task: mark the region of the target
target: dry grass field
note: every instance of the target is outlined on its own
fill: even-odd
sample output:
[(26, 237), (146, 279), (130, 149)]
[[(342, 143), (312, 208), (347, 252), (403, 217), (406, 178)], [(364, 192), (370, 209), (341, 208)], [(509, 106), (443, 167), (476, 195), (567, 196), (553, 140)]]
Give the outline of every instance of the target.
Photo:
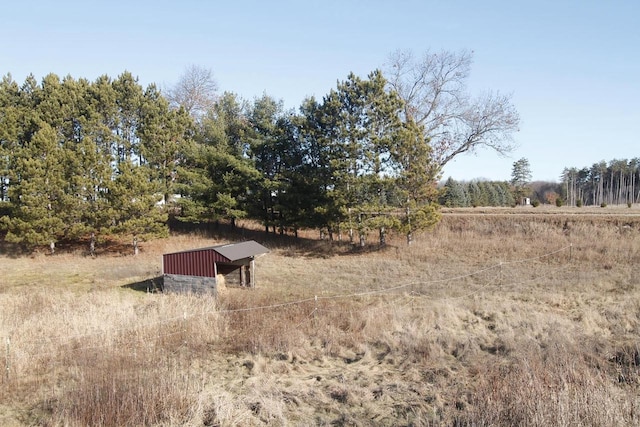
[(445, 210), (442, 222), (432, 231), (419, 235), (409, 248), (398, 238), (379, 250), (372, 235), (370, 251), (355, 251), (347, 243), (315, 241), (316, 232), (300, 240), (243, 232), (272, 250), (257, 260), (256, 289), (225, 286), (215, 298), (150, 292), (161, 271), (162, 253), (243, 239), (240, 234), (190, 233), (142, 244), (137, 258), (124, 251), (103, 250), (93, 259), (78, 249), (63, 248), (54, 255), (15, 255), (5, 247), (0, 257), (0, 426), (437, 426), (623, 426), (640, 425), (640, 207), (625, 208)]

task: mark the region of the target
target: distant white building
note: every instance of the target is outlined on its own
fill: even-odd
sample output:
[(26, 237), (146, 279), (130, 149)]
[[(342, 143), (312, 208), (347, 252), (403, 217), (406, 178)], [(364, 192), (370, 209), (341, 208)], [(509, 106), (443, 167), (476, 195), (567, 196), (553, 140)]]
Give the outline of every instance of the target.
[[(175, 203), (181, 198), (181, 194), (173, 194), (169, 195), (169, 203)], [(162, 198), (156, 203), (156, 205), (161, 206), (167, 204), (164, 195), (157, 195)]]

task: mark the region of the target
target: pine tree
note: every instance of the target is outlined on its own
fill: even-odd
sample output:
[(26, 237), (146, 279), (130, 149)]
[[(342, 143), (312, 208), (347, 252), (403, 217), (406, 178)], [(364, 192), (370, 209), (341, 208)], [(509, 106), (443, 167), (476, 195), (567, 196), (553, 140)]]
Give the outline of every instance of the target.
[(112, 212), (112, 232), (122, 236), (138, 236), (143, 239), (153, 237), (165, 237), (168, 231), (166, 225), (168, 219), (165, 210), (158, 205), (161, 200), (160, 186), (157, 181), (153, 179), (153, 175), (148, 165), (137, 166), (130, 160), (121, 161), (118, 167), (118, 172), (109, 189), (108, 198)]
[(288, 193), (286, 194), (287, 204), (290, 208), (289, 219), (294, 229), (304, 227), (320, 229), (325, 228), (338, 217), (338, 213), (331, 209), (336, 207), (331, 204), (328, 195), (332, 182), (329, 153), (329, 146), (326, 137), (329, 133), (325, 127), (324, 116), (321, 105), (312, 97), (304, 100), (300, 108), (300, 114), (293, 118), (294, 123), (297, 152), (299, 159), (299, 164), (290, 171)]
[(19, 136), (22, 128), (20, 125), (21, 118), (25, 113), (21, 107), (20, 98), (20, 89), (15, 81), (14, 82), (10, 75), (5, 75), (0, 82), (0, 125), (0, 203), (8, 203), (9, 199), (9, 188), (11, 181), (12, 166), (10, 161), (12, 151), (18, 147)]
[(408, 245), (412, 243), (415, 232), (421, 230), (428, 229), (436, 225), (441, 218), (437, 201), (439, 195), (436, 186), (436, 179), (439, 173), (439, 167), (432, 159), (430, 146), (424, 142), (424, 133), (416, 123), (410, 121), (405, 123), (393, 147), (392, 156), (397, 166), (397, 173), (398, 185), (402, 193), (401, 199), (403, 202), (400, 206), (405, 213), (399, 228), (406, 236)]
[[(417, 125), (405, 123), (400, 119), (402, 103), (395, 93), (386, 90), (386, 81), (379, 71), (374, 71), (365, 79), (350, 75), (318, 103), (312, 98), (305, 101), (295, 124), (296, 130), (291, 138), (297, 142), (294, 146), (303, 164), (290, 178), (296, 183), (282, 199), (295, 200), (307, 217), (305, 224), (327, 229), (331, 235), (335, 231), (349, 230), (349, 237), (352, 242), (358, 232), (362, 244), (369, 231), (378, 228), (381, 244), (388, 229), (401, 230), (410, 239), (415, 231), (426, 228), (436, 223), (439, 217), (437, 212), (435, 180), (439, 168), (432, 160), (429, 146), (422, 140), (423, 134)], [(285, 171), (291, 168), (285, 160)]]
[(12, 175), (16, 180), (10, 184), (9, 196), (12, 201), (12, 213), (10, 217), (4, 219), (7, 230), (6, 240), (10, 242), (22, 243), (29, 247), (41, 245), (49, 245), (53, 247), (65, 234), (65, 228), (67, 224), (64, 189), (64, 154), (63, 149), (58, 143), (55, 130), (47, 123), (39, 122), (40, 130), (22, 147), (13, 150), (10, 161), (13, 167)]
[(165, 207), (172, 204), (172, 198), (176, 191), (175, 186), (177, 175), (177, 170), (190, 126), (192, 121), (184, 109), (170, 110), (168, 101), (162, 97), (155, 86), (151, 85), (145, 91), (142, 102), (138, 134), (140, 138), (140, 163), (148, 166), (152, 175), (152, 179), (156, 180), (159, 186), (163, 204)]
[(522, 203), (522, 199), (528, 194), (529, 190), (527, 186), (531, 179), (531, 171), (529, 161), (525, 158), (521, 158), (513, 164), (511, 185), (512, 184), (514, 188), (514, 196), (519, 203)]
[(229, 220), (233, 226), (237, 219), (246, 217), (250, 208), (249, 191), (261, 177), (251, 161), (247, 158), (244, 137), (248, 130), (248, 125), (245, 119), (242, 104), (235, 94), (225, 93), (201, 119), (197, 129), (194, 141), (185, 141), (183, 148), (183, 157), (177, 169), (177, 189), (182, 196), (179, 202), (181, 212), (178, 219), (189, 222), (201, 222)]
[(115, 99), (115, 111), (109, 111), (114, 115), (108, 118), (111, 129), (115, 138), (113, 138), (112, 151), (117, 165), (124, 162), (134, 162), (139, 163), (140, 159), (140, 155), (139, 136), (138, 131), (140, 123), (143, 98), (143, 90), (131, 73), (125, 71), (112, 83)]
[(449, 177), (445, 183), (441, 194), (439, 199), (439, 203), (444, 206), (449, 207), (465, 207), (469, 205), (468, 197), (464, 185), (450, 177)]
[[(149, 97), (145, 100), (143, 89), (129, 72), (124, 72), (112, 84), (115, 101), (115, 117), (109, 121), (114, 136), (111, 141), (113, 173), (107, 195), (107, 199), (113, 212), (111, 231), (121, 236), (130, 235), (139, 236), (143, 239), (152, 236), (163, 236), (167, 234), (167, 212), (160, 205), (167, 189), (166, 180), (168, 165), (164, 168), (165, 155), (172, 150), (159, 150), (153, 164), (145, 160), (144, 153), (151, 157), (156, 155), (151, 153), (154, 144), (163, 145), (161, 138), (167, 135), (158, 136), (151, 131), (154, 117), (149, 111), (154, 100), (159, 103), (164, 103), (156, 97), (155, 88), (151, 87), (147, 92)], [(151, 117), (149, 127), (144, 128), (145, 110)], [(152, 129), (159, 132), (158, 127)]]
[(323, 100), (321, 122), (325, 133), (321, 138), (327, 144), (332, 186), (326, 189), (330, 206), (325, 210), (331, 216), (327, 218), (327, 226), (331, 228), (337, 227), (349, 229), (349, 236), (353, 241), (353, 230), (357, 229), (361, 237), (379, 221), (366, 221), (373, 211), (379, 213), (387, 210), (387, 206), (381, 205), (378, 195), (385, 174), (391, 173), (390, 153), (393, 142), (401, 127), (399, 116), (401, 101), (392, 93), (385, 92), (386, 81), (379, 71), (374, 71), (364, 80), (351, 73), (346, 81), (339, 83), (337, 89), (330, 92)]
[(253, 215), (261, 219), (267, 233), (272, 226), (274, 233), (279, 222), (278, 194), (283, 190), (281, 185), (280, 176), (283, 167), (281, 134), (282, 130), (280, 122), (284, 115), (282, 102), (274, 99), (266, 94), (256, 99), (249, 115), (250, 130), (248, 134), (250, 149), (250, 158), (261, 175), (261, 179), (255, 182), (252, 191), (254, 202), (250, 208)]

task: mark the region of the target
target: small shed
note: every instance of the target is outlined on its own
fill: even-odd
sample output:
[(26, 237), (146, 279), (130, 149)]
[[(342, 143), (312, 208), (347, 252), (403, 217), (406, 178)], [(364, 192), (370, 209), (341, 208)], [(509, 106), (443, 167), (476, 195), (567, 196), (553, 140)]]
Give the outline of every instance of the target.
[(216, 276), (221, 275), (226, 275), (239, 270), (239, 281), (242, 286), (255, 287), (255, 258), (269, 252), (267, 248), (254, 241), (244, 241), (246, 242), (235, 243), (189, 250), (163, 255), (163, 273), (164, 283), (163, 290), (167, 292), (190, 293), (217, 293)]

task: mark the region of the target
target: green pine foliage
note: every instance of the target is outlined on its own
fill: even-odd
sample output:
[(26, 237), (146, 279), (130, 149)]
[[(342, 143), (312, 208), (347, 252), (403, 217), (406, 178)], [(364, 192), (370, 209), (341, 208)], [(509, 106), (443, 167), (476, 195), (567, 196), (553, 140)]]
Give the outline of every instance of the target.
[(513, 206), (515, 202), (513, 190), (509, 183), (505, 181), (481, 181), (459, 182), (449, 177), (440, 190), (439, 202), (442, 206), (451, 207), (468, 207), (491, 206)]
[(447, 207), (466, 207), (470, 205), (468, 193), (466, 186), (450, 177), (449, 177), (445, 183), (439, 199), (440, 204)]
[(53, 128), (45, 123), (40, 123), (41, 129), (37, 131), (31, 140), (21, 147), (14, 149), (10, 161), (20, 173), (20, 180), (9, 188), (9, 197), (13, 202), (11, 215), (4, 220), (7, 228), (6, 240), (10, 242), (21, 243), (32, 246), (54, 244), (64, 236), (67, 225), (66, 218), (66, 198), (64, 192), (64, 150), (57, 142), (56, 134)]
[(524, 198), (531, 193), (531, 189), (529, 187), (532, 175), (529, 161), (525, 158), (522, 158), (513, 163), (511, 183), (513, 187), (514, 198), (517, 204), (522, 203)]
[(245, 118), (245, 107), (236, 94), (225, 93), (201, 119), (195, 129), (193, 138), (183, 144), (181, 149), (182, 159), (176, 169), (176, 189), (182, 197), (178, 203), (180, 209), (177, 219), (187, 222), (211, 222), (227, 220), (234, 224), (237, 219), (246, 218), (253, 207), (250, 198), (250, 189), (255, 188), (261, 177), (253, 162), (246, 154), (248, 149), (244, 141), (250, 129)]
[(158, 205), (162, 199), (161, 189), (158, 181), (154, 180), (149, 165), (138, 166), (130, 160), (125, 160), (118, 165), (118, 173), (111, 183), (107, 198), (113, 211), (112, 216), (112, 225), (109, 230), (115, 234), (139, 236), (146, 238), (157, 236), (167, 236), (166, 224), (167, 220), (166, 210), (161, 209)]
[(151, 84), (143, 94), (139, 126), (137, 131), (140, 141), (140, 163), (148, 166), (152, 179), (159, 184), (163, 203), (170, 204), (172, 197), (176, 192), (176, 179), (178, 166), (182, 158), (182, 150), (188, 138), (188, 132), (192, 121), (184, 109), (170, 110), (168, 101), (162, 96), (155, 86)]
[(173, 174), (180, 155), (175, 146), (182, 141), (189, 123), (177, 112), (170, 111), (165, 101), (152, 86), (145, 92), (132, 75), (125, 72), (114, 81), (104, 75), (92, 83), (84, 79), (60, 78), (53, 74), (47, 75), (39, 85), (31, 75), (20, 88), (8, 75), (0, 83), (0, 148), (0, 172), (3, 201), (10, 203), (1, 221), (8, 240), (30, 247), (86, 238), (92, 233), (121, 236), (129, 234), (144, 236), (161, 236), (167, 233), (166, 210), (156, 202), (172, 191)]
[[(144, 88), (129, 71), (114, 78), (104, 75), (93, 81), (49, 74), (39, 82), (30, 75), (21, 86), (7, 74), (0, 82), (0, 231), (6, 240), (31, 247), (88, 239), (92, 235), (144, 239), (167, 235), (169, 218), (190, 222), (236, 221), (244, 217), (261, 221), (267, 232), (295, 232), (304, 228), (324, 229), (333, 237), (348, 232), (353, 239), (378, 231), (381, 245), (390, 230), (405, 234), (410, 242), (414, 232), (432, 227), (439, 219), (437, 178), (440, 172), (422, 127), (406, 119), (403, 103), (378, 70), (363, 78), (351, 74), (319, 102), (312, 97), (304, 101), (298, 112), (284, 110), (282, 102), (265, 94), (248, 103), (229, 91), (219, 96), (194, 118), (181, 106), (169, 103), (155, 84)], [(470, 203), (470, 190), (460, 185), (448, 189), (445, 205)], [(479, 189), (485, 203), (497, 203), (504, 198), (499, 188)]]

